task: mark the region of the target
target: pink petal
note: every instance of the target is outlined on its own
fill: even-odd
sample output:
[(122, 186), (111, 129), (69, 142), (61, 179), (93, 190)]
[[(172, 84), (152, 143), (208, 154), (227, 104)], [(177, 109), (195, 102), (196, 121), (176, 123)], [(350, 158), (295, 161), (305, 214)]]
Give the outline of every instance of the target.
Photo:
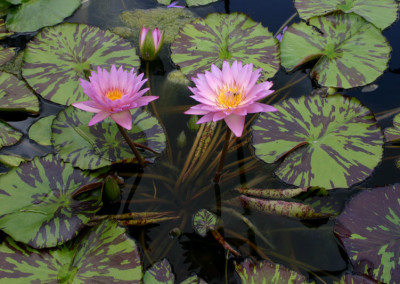
[(72, 103), (73, 106), (79, 109), (90, 112), (97, 113), (101, 112), (102, 110), (102, 108), (92, 101), (83, 101), (85, 102), (80, 102)]
[(149, 30), (149, 28), (146, 28), (142, 27), (140, 33), (140, 46), (143, 46), (146, 36)]
[(132, 128), (132, 118), (131, 114), (129, 110), (124, 110), (124, 111), (116, 113), (111, 114), (111, 118), (118, 124), (123, 127), (129, 130)]
[(153, 101), (159, 98), (158, 96), (143, 96), (145, 97), (141, 97), (135, 100), (136, 104), (137, 102), (137, 107), (140, 107), (146, 105), (152, 101)]
[(227, 115), (222, 111), (218, 111), (220, 112), (215, 112), (213, 118), (214, 123), (216, 121), (218, 121), (226, 117)]
[(240, 116), (233, 114), (230, 115), (224, 118), (225, 121), (227, 125), (235, 135), (236, 137), (240, 137), (242, 135), (245, 122), (245, 116)]
[(110, 113), (103, 111), (102, 111), (98, 113), (92, 117), (92, 118), (89, 122), (88, 126), (91, 126), (97, 123), (102, 121), (111, 115), (110, 114)]
[(214, 113), (208, 113), (202, 117), (198, 120), (196, 124), (199, 124), (211, 121), (213, 120)]
[(264, 104), (256, 102), (246, 108), (248, 113), (268, 112), (274, 112), (279, 110), (269, 105)]
[(209, 111), (203, 110), (198, 110), (191, 108), (189, 109), (188, 110), (184, 112), (184, 114), (197, 115), (204, 115), (208, 113), (209, 113)]

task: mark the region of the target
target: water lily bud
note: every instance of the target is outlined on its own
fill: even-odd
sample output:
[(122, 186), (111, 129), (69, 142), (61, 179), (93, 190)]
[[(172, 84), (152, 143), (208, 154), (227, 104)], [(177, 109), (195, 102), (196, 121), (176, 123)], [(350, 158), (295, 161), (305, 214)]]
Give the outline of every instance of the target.
[(118, 200), (119, 200), (121, 193), (120, 188), (118, 182), (115, 178), (111, 176), (107, 176), (105, 179), (104, 187), (103, 192), (103, 196), (107, 201), (114, 202)]
[(200, 127), (200, 125), (196, 124), (198, 120), (199, 119), (197, 115), (194, 115), (190, 117), (188, 124), (189, 129), (194, 132), (197, 132)]
[(187, 142), (187, 139), (185, 134), (184, 131), (181, 131), (177, 138), (177, 143), (178, 147), (182, 148), (186, 146)]
[(146, 28), (142, 27), (140, 34), (139, 42), (139, 46), (142, 59), (149, 61), (151, 61), (155, 59), (161, 49), (163, 43), (164, 37), (164, 31), (160, 31), (157, 27), (149, 33), (149, 28)]

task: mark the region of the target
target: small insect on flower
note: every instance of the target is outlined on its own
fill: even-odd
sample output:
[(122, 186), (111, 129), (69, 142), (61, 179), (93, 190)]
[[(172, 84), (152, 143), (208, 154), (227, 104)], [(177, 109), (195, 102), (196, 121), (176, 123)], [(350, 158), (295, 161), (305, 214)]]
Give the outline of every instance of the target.
[(147, 88), (140, 90), (147, 79), (143, 79), (144, 73), (138, 75), (134, 72), (134, 67), (129, 72), (123, 70), (122, 66), (117, 70), (113, 64), (109, 73), (106, 69), (97, 68), (97, 73), (92, 71), (88, 81), (81, 79), (81, 85), (84, 92), (91, 100), (71, 104), (77, 108), (90, 112), (96, 113), (90, 121), (89, 127), (109, 117), (121, 126), (129, 130), (132, 128), (132, 117), (129, 110), (143, 106), (158, 98), (158, 96), (143, 96), (149, 89)]
[(245, 122), (245, 116), (250, 113), (277, 111), (277, 109), (271, 106), (257, 102), (262, 99), (273, 93), (272, 86), (272, 82), (267, 81), (257, 84), (260, 75), (261, 69), (253, 71), (253, 64), (247, 64), (243, 66), (241, 62), (234, 61), (231, 66), (225, 60), (221, 70), (213, 64), (211, 67), (211, 72), (207, 71), (203, 74), (198, 74), (197, 77), (192, 79), (196, 86), (193, 88), (189, 87), (193, 94), (192, 98), (201, 103), (194, 106), (185, 112), (185, 114), (200, 115), (205, 115), (198, 120), (197, 124), (224, 119), (227, 125), (238, 138), (242, 135)]

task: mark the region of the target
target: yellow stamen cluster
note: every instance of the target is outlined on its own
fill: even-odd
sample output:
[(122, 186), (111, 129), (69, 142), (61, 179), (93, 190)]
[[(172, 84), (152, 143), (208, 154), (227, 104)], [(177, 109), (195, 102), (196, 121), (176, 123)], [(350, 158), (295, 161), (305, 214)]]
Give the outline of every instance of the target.
[(244, 97), (243, 91), (242, 89), (237, 87), (238, 86), (227, 86), (220, 90), (220, 91), (218, 95), (217, 96), (217, 102), (216, 100), (217, 105), (223, 108), (232, 109), (236, 108), (243, 100), (245, 96)]
[(123, 94), (123, 92), (119, 89), (112, 89), (108, 91), (107, 90), (106, 97), (111, 100), (112, 100), (112, 101), (121, 99), (121, 98)]

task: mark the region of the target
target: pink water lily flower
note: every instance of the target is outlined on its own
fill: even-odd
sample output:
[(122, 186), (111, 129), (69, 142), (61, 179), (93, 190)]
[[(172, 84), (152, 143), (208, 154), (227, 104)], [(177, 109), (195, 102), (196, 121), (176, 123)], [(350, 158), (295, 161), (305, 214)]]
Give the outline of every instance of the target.
[(150, 61), (155, 59), (161, 49), (163, 43), (164, 37), (164, 31), (162, 31), (157, 28), (153, 29), (150, 36), (149, 32), (149, 28), (146, 28), (142, 27), (140, 32), (139, 43), (139, 47), (141, 55), (144, 60), (148, 60)]
[(205, 115), (198, 120), (197, 124), (224, 119), (227, 125), (238, 138), (242, 135), (245, 122), (245, 116), (250, 113), (277, 111), (277, 109), (271, 106), (257, 102), (262, 99), (273, 93), (272, 86), (272, 82), (268, 81), (256, 84), (260, 76), (261, 68), (253, 72), (253, 64), (247, 64), (243, 66), (241, 62), (234, 61), (231, 66), (225, 60), (221, 70), (213, 64), (211, 67), (211, 72), (207, 71), (203, 74), (198, 74), (197, 77), (192, 79), (196, 86), (193, 88), (189, 87), (193, 94), (192, 98), (201, 103), (194, 106), (185, 112), (185, 114), (200, 115)]
[(86, 111), (96, 113), (90, 121), (89, 127), (109, 117), (121, 126), (129, 130), (132, 128), (132, 118), (129, 110), (143, 106), (158, 98), (158, 96), (143, 96), (150, 88), (140, 90), (147, 79), (142, 80), (144, 73), (138, 75), (134, 73), (134, 67), (129, 72), (123, 70), (122, 66), (117, 70), (113, 64), (109, 73), (106, 69), (97, 68), (97, 73), (92, 71), (88, 81), (81, 79), (81, 85), (84, 92), (91, 100), (87, 101), (72, 103), (73, 106)]

